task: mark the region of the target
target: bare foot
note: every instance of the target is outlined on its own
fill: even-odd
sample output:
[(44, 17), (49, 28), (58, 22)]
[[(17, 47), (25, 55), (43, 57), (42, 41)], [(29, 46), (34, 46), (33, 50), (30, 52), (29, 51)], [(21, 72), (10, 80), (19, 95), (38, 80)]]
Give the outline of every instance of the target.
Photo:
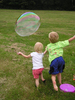
[(57, 85), (54, 85), (54, 90), (57, 91), (58, 91), (58, 89)]
[(53, 84), (53, 86), (55, 91), (58, 91), (58, 88), (55, 81)]

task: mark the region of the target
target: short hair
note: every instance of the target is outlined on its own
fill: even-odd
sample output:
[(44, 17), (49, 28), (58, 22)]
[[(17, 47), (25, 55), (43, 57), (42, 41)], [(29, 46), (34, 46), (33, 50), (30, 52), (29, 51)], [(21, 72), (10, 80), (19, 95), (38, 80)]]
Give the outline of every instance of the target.
[(36, 42), (36, 44), (34, 46), (34, 50), (39, 53), (42, 53), (43, 48), (43, 44), (40, 42)]
[(49, 34), (49, 38), (51, 42), (52, 43), (56, 43), (58, 41), (59, 37), (60, 36), (56, 33), (58, 32), (50, 32)]

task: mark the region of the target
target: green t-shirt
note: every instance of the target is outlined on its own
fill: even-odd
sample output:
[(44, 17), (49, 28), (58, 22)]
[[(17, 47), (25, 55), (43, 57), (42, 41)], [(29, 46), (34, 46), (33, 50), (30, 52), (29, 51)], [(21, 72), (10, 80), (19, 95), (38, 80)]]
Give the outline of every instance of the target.
[(69, 41), (67, 40), (63, 41), (61, 41), (54, 43), (52, 43), (48, 44), (46, 49), (49, 53), (49, 61), (51, 64), (51, 60), (52, 61), (56, 58), (62, 56), (63, 56), (63, 47), (67, 46), (68, 44), (69, 46)]

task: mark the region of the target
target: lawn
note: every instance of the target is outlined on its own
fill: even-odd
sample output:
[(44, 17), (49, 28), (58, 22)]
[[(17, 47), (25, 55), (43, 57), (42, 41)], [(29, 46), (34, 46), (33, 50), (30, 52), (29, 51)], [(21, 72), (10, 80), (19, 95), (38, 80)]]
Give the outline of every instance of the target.
[[(46, 84), (43, 84), (40, 79), (40, 87), (38, 91), (37, 90), (35, 87), (34, 81), (32, 73), (32, 58), (26, 59), (24, 57), (17, 55), (17, 52), (21, 51), (22, 52), (25, 54), (29, 54), (34, 51), (33, 46), (34, 48), (34, 44), (38, 41), (43, 43), (44, 47), (44, 51), (46, 46), (49, 42), (48, 35), (49, 32), (54, 31), (58, 32), (60, 39), (59, 37), (60, 42), (62, 40), (66, 40), (75, 35), (75, 12), (73, 11), (58, 11), (40, 10), (12, 10), (0, 9), (0, 100), (75, 100), (75, 93), (65, 93), (60, 91), (60, 88), (58, 92), (54, 91), (51, 80), (51, 75), (49, 75), (48, 70), (49, 69), (48, 54), (45, 55), (43, 61), (43, 62), (45, 69), (43, 72), (44, 77), (46, 80)], [(30, 36), (20, 37), (15, 31), (15, 23), (19, 16), (28, 11), (30, 11), (36, 13), (40, 18), (41, 24), (37, 32)], [(64, 53), (63, 57), (66, 63), (66, 66), (64, 71), (62, 74), (62, 83), (67, 83), (71, 84), (75, 86), (75, 81), (73, 81), (73, 76), (75, 73), (75, 40), (71, 42), (70, 45), (64, 48)], [(57, 80), (57, 85), (60, 86), (58, 82)]]

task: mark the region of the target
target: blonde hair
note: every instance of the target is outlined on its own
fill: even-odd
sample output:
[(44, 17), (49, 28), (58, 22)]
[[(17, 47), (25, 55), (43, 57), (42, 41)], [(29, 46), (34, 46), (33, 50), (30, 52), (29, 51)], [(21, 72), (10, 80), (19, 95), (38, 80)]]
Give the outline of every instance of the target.
[(58, 41), (59, 37), (60, 36), (56, 33), (58, 32), (50, 32), (49, 34), (49, 38), (51, 43), (56, 43)]
[(39, 53), (42, 53), (43, 48), (43, 44), (40, 42), (36, 42), (36, 44), (34, 46), (34, 50)]

